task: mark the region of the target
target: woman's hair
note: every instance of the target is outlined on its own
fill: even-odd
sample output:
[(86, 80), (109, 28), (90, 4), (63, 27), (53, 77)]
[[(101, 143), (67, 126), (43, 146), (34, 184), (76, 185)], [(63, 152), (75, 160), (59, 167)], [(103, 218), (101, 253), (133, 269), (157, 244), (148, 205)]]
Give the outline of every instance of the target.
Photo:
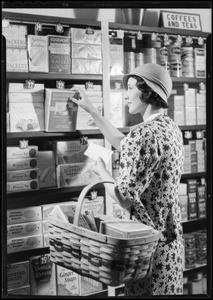
[(141, 77), (134, 75), (130, 76), (134, 78), (137, 80), (136, 86), (142, 93), (141, 98), (140, 96), (141, 101), (145, 102), (145, 103), (154, 105), (159, 108), (168, 108), (168, 104), (155, 92), (151, 89)]

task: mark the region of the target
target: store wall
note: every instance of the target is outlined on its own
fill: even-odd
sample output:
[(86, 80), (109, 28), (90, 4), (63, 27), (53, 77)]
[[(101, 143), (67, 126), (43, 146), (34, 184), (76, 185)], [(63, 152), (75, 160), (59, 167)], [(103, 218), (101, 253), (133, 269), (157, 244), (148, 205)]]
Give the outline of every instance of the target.
[(106, 20), (110, 22), (134, 24), (138, 25), (151, 26), (157, 27), (158, 25), (160, 10), (174, 11), (188, 13), (199, 14), (200, 16), (202, 27), (202, 31), (207, 32), (211, 32), (212, 24), (212, 16), (211, 9), (191, 9), (193, 8), (185, 9), (148, 9), (124, 9), (120, 8), (114, 9), (100, 9), (96, 8), (82, 9), (59, 8), (55, 9), (34, 9), (3, 9), (3, 11), (19, 12), (23, 13), (44, 15), (64, 17), (73, 18), (77, 18), (91, 20), (97, 20), (99, 21)]

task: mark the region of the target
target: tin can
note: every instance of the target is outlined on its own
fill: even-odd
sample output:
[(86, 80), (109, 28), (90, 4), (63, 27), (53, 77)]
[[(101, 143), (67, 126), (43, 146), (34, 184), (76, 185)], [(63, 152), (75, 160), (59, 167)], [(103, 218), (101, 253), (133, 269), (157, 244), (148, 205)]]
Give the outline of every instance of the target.
[(181, 49), (181, 53), (182, 71), (182, 76), (187, 77), (194, 77), (194, 52), (193, 47), (182, 47)]
[(181, 77), (182, 75), (182, 69), (181, 60), (171, 60), (169, 61), (170, 65), (170, 75), (173, 77)]
[(135, 53), (133, 52), (125, 52), (125, 67), (126, 71), (124, 72), (129, 73), (135, 68)]
[(144, 48), (144, 63), (157, 63), (157, 49), (155, 48)]
[(139, 66), (143, 64), (144, 64), (144, 54), (142, 52), (139, 52), (135, 53), (135, 67)]
[(191, 250), (185, 250), (185, 267), (186, 269), (193, 268), (195, 267), (197, 256), (195, 248), (194, 250), (190, 249)]
[(207, 248), (205, 247), (201, 247), (203, 248), (197, 248), (196, 251), (196, 263), (201, 264), (206, 264), (207, 260)]
[(183, 236), (185, 244), (185, 249), (187, 250), (191, 249), (195, 249), (195, 236), (192, 234), (184, 234)]

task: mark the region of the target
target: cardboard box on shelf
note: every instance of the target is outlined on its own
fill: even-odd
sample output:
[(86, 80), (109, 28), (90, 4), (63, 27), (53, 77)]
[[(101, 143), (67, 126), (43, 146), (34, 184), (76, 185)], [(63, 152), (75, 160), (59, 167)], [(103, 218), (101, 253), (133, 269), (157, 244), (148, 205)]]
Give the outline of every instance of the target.
[(72, 74), (101, 74), (103, 73), (102, 68), (102, 60), (89, 59), (77, 58), (72, 58), (72, 64), (71, 62), (72, 68)]
[(7, 210), (7, 224), (14, 224), (27, 222), (38, 221), (42, 220), (41, 207), (42, 206), (34, 206), (30, 207), (26, 207), (17, 209), (13, 209)]
[(17, 181), (7, 182), (7, 192), (9, 193), (13, 193), (27, 191), (34, 191), (39, 189), (39, 184), (38, 179), (35, 179), (33, 180)]
[(43, 239), (42, 234), (38, 234), (40, 235), (36, 235), (21, 237), (7, 239), (7, 251), (8, 253), (12, 253), (30, 250), (32, 249), (41, 248), (43, 247)]
[(48, 36), (33, 35), (29, 35), (27, 36), (28, 40), (27, 39), (28, 46), (29, 66), (29, 71), (32, 72), (43, 72), (47, 73), (49, 71), (49, 67), (48, 48)]
[(39, 173), (39, 169), (27, 169), (29, 170), (24, 169), (26, 170), (9, 171), (7, 171), (7, 182), (13, 182), (26, 181), (36, 179), (38, 179)]
[(9, 48), (26, 48), (27, 44), (27, 40), (26, 39), (28, 31), (26, 25), (22, 25), (10, 24), (6, 27), (2, 26), (2, 34), (5, 36), (6, 40), (6, 47)]
[(13, 263), (9, 264), (7, 272), (7, 279), (8, 291), (14, 290), (28, 286), (29, 286), (30, 283), (29, 278), (29, 261), (20, 261), (22, 262)]
[(73, 27), (69, 29), (69, 33), (71, 37), (71, 42), (80, 43), (91, 44), (100, 45), (102, 42), (102, 34), (101, 30), (96, 30), (92, 29), (90, 33), (87, 28), (77, 28)]
[(11, 159), (26, 158), (37, 157), (38, 153), (38, 146), (31, 145), (26, 148), (22, 148), (14, 146), (8, 147), (7, 148), (7, 159)]
[(7, 225), (7, 235), (8, 239), (12, 238), (30, 236), (35, 235), (42, 234), (42, 225), (41, 221), (36, 221), (34, 222), (30, 222), (14, 224)]
[(45, 131), (50, 132), (71, 132), (76, 130), (76, 121), (77, 117), (78, 105), (68, 99), (73, 97), (77, 98), (77, 94), (76, 91), (63, 89), (45, 89)]
[(46, 188), (55, 187), (57, 186), (56, 179), (56, 173), (55, 160), (53, 151), (49, 150), (45, 151), (38, 151), (38, 159), (39, 179), (39, 188)]
[(11, 48), (7, 48), (6, 51), (7, 58), (6, 67), (6, 71), (9, 72), (28, 72), (28, 63), (27, 50), (25, 49), (19, 49)]
[(20, 170), (33, 169), (37, 168), (37, 163), (38, 165), (37, 158), (37, 157), (33, 158), (27, 158), (11, 159), (7, 159), (7, 171), (13, 171)]

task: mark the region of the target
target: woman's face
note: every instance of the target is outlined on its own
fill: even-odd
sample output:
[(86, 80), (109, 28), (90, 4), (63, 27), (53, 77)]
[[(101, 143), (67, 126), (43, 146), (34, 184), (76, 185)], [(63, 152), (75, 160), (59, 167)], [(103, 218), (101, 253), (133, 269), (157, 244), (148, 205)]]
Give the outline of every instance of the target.
[(130, 77), (128, 80), (127, 85), (128, 88), (125, 95), (125, 99), (127, 102), (129, 109), (129, 113), (134, 114), (135, 114), (139, 113), (143, 115), (148, 105), (148, 104), (145, 103), (141, 101), (140, 97), (142, 92), (138, 89), (136, 85), (137, 81), (135, 78)]

